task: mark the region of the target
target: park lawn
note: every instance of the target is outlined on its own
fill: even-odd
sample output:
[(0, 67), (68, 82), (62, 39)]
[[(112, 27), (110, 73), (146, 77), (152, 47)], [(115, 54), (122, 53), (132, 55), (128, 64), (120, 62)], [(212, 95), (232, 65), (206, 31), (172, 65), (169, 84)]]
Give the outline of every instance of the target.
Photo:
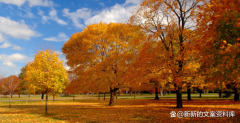
[[(50, 114), (44, 115), (44, 101), (32, 102), (25, 103), (25, 102), (12, 102), (12, 108), (8, 108), (8, 102), (0, 102), (0, 122), (37, 122), (85, 122), (89, 123), (106, 122), (170, 122), (207, 122), (211, 123), (216, 122), (236, 122), (240, 121), (240, 102), (233, 102), (233, 100), (195, 100), (189, 101), (183, 100), (183, 104), (184, 108), (179, 109), (175, 108), (176, 106), (176, 99), (162, 99), (158, 100), (150, 99), (115, 99), (115, 106), (108, 106), (109, 99), (103, 100), (91, 99), (80, 100), (72, 101), (68, 100), (62, 101), (48, 101), (48, 113)], [(203, 117), (181, 118), (171, 117), (170, 112), (173, 111), (177, 112), (182, 111), (203, 111), (201, 112), (209, 111), (235, 111), (235, 117)]]

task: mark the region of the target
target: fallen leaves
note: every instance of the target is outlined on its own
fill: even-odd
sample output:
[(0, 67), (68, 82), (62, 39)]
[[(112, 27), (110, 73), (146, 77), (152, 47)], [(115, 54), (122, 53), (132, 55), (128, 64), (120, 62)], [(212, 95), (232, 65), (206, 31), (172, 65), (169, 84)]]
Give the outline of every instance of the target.
[[(49, 101), (49, 114), (45, 115), (43, 110), (44, 106), (44, 101), (38, 102), (29, 102), (27, 106), (24, 102), (14, 102), (10, 110), (7, 103), (0, 103), (0, 116), (1, 122), (235, 122), (239, 120), (240, 116), (240, 104), (232, 101), (233, 100), (201, 100), (183, 101), (184, 107), (180, 109), (175, 108), (176, 103), (176, 99), (164, 99), (156, 100), (136, 99), (138, 100), (130, 99), (116, 99), (115, 102), (116, 106), (108, 106), (108, 100), (105, 101), (101, 100), (78, 100), (73, 102), (71, 101)], [(183, 111), (235, 111), (235, 117), (210, 118), (210, 117), (199, 118), (195, 117), (189, 118), (176, 118), (170, 117), (170, 111), (176, 111), (174, 112)]]

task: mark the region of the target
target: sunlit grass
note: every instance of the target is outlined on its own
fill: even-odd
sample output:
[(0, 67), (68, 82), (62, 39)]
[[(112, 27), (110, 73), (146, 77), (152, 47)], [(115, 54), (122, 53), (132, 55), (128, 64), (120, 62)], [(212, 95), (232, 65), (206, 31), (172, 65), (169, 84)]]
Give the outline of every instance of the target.
[[(0, 118), (1, 122), (213, 122), (236, 122), (240, 120), (240, 103), (232, 100), (194, 100), (190, 101), (184, 100), (183, 103), (184, 108), (180, 109), (175, 108), (176, 106), (176, 99), (162, 99), (158, 100), (150, 99), (115, 99), (115, 106), (108, 106), (109, 100), (110, 99), (106, 99), (106, 101), (94, 99), (89, 99), (85, 100), (80, 100), (72, 101), (68, 100), (62, 101), (48, 101), (48, 113), (50, 114), (44, 115), (44, 101), (32, 102), (15, 102), (12, 103), (12, 108), (8, 108), (8, 102), (0, 102)], [(171, 110), (176, 112), (181, 111), (235, 111), (235, 117), (209, 118), (211, 117), (199, 118), (176, 118), (170, 117)]]

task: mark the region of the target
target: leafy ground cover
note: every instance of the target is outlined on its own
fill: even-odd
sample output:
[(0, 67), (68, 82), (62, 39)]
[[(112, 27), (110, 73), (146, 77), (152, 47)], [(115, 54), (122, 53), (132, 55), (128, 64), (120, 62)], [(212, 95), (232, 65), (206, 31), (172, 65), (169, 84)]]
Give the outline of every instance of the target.
[[(12, 102), (12, 108), (8, 108), (8, 102), (0, 102), (0, 122), (65, 122), (84, 122), (88, 123), (115, 122), (143, 122), (141, 123), (150, 122), (210, 122), (236, 122), (240, 121), (240, 102), (233, 102), (233, 100), (194, 100), (190, 101), (184, 100), (183, 103), (184, 108), (179, 109), (175, 108), (176, 104), (176, 99), (162, 99), (158, 100), (150, 99), (115, 99), (115, 106), (108, 106), (109, 99), (104, 101), (95, 99), (88, 99), (83, 100), (79, 100), (73, 101), (68, 100), (62, 101), (49, 101), (48, 112), (50, 113), (46, 115), (44, 113), (44, 101), (32, 102), (25, 103), (25, 102)], [(171, 117), (171, 111), (177, 112), (182, 111), (197, 111), (201, 112), (220, 111), (235, 111), (235, 117), (182, 117), (184, 118)]]

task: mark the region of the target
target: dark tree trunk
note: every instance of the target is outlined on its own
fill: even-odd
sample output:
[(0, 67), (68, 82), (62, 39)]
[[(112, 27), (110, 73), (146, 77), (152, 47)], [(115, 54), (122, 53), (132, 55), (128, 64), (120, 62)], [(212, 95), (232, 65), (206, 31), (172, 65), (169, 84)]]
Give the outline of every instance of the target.
[(187, 91), (188, 95), (188, 99), (190, 102), (191, 98), (191, 90), (189, 86), (188, 87)]
[(171, 91), (169, 91), (169, 96), (171, 93)]
[(219, 92), (219, 98), (223, 97), (222, 96), (222, 92), (220, 90)]
[(182, 103), (182, 86), (178, 86), (178, 90), (176, 90), (177, 94), (176, 93), (177, 97), (177, 108), (183, 108)]
[(130, 91), (130, 96), (132, 96), (132, 91)]
[(142, 95), (142, 92), (139, 93)]
[(105, 92), (104, 94), (104, 102), (105, 100)]
[(136, 95), (136, 90), (134, 93), (134, 100)]
[(110, 86), (110, 99), (109, 106), (113, 106), (114, 104), (114, 98), (116, 91), (120, 88), (115, 88), (115, 86), (113, 90)]
[(201, 92), (202, 94), (201, 90), (200, 93), (199, 97), (201, 98)]
[(44, 93), (42, 93), (42, 95), (41, 99), (44, 99)]
[(14, 98), (12, 96), (14, 95), (11, 94), (11, 98)]
[(156, 87), (155, 90), (155, 99), (158, 100), (159, 99), (158, 92), (158, 87)]
[(46, 96), (45, 109), (45, 114), (47, 114), (47, 106), (48, 96), (48, 92), (46, 92)]
[(239, 89), (238, 88), (234, 88), (234, 98), (235, 102), (238, 102), (239, 100)]

